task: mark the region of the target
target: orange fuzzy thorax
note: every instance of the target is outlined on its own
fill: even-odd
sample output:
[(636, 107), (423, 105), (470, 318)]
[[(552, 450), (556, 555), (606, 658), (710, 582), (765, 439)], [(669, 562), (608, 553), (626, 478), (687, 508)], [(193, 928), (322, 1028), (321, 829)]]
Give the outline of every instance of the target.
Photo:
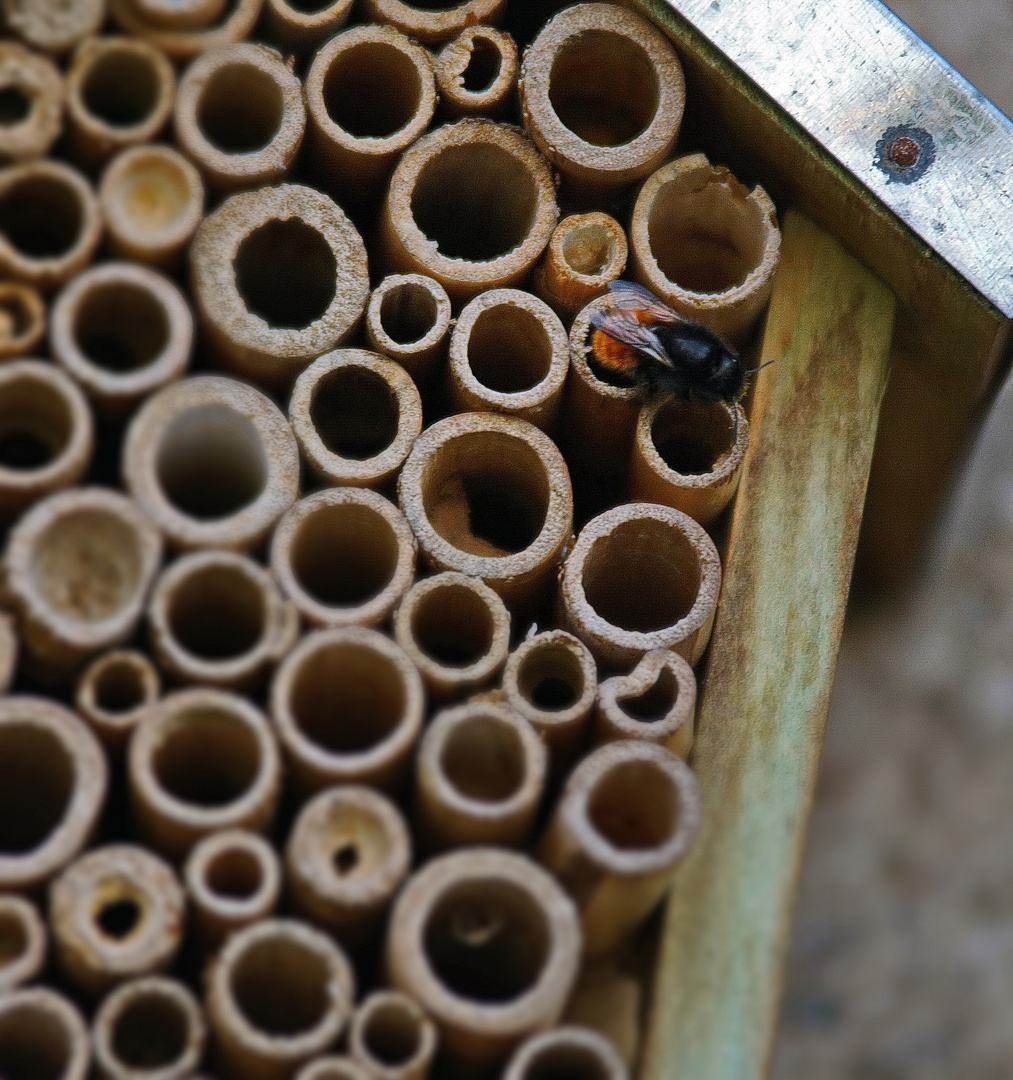
[(629, 346), (616, 340), (600, 330), (595, 329), (590, 343), (595, 356), (602, 366), (610, 370), (627, 374), (631, 374), (637, 370), (640, 364), (640, 357), (636, 350)]

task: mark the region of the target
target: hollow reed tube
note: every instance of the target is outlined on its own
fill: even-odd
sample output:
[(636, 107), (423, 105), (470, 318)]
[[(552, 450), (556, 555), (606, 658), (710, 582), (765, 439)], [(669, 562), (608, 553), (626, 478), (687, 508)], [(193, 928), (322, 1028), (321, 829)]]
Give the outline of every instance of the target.
[(296, 1080), (371, 1080), (370, 1074), (365, 1070), (361, 1063), (346, 1055), (331, 1055), (315, 1059), (301, 1069), (296, 1075)]
[(175, 62), (189, 61), (205, 52), (242, 41), (251, 35), (263, 8), (264, 0), (235, 0), (230, 4), (221, 4), (208, 21), (197, 27), (166, 26), (157, 16), (153, 18), (151, 12), (151, 0), (108, 0), (111, 15), (125, 33), (151, 42)]
[(62, 74), (53, 62), (15, 41), (2, 41), (0, 45), (0, 92), (14, 107), (13, 121), (0, 126), (0, 162), (4, 163), (34, 159), (46, 155), (62, 131), (65, 90)]
[(157, 701), (161, 692), (160, 676), (152, 661), (145, 653), (131, 649), (115, 649), (101, 655), (91, 662), (78, 679), (74, 698), (75, 707), (109, 752), (119, 753), (147, 709)]
[(534, 1036), (524, 1042), (512, 1056), (503, 1074), (503, 1080), (540, 1080), (547, 1076), (565, 1076), (570, 1080), (628, 1080), (629, 1073), (613, 1044), (606, 1038), (591, 1029), (574, 1025), (565, 1025)]
[(20, 37), (27, 45), (44, 53), (59, 55), (66, 53), (84, 39), (98, 31), (106, 15), (104, 0), (76, 0), (71, 5), (62, 0), (3, 0), (0, 11), (5, 28)]
[(507, 33), (486, 25), (469, 25), (443, 47), (436, 58), (434, 66), (443, 112), (452, 117), (479, 115), (497, 117), (508, 109), (515, 99), (519, 69), (518, 50), (513, 38)]
[(14, 619), (6, 612), (0, 610), (0, 696), (7, 694), (16, 674), (18, 662), (18, 639)]
[(375, 992), (362, 1001), (353, 1015), (348, 1036), (349, 1051), (352, 1057), (363, 1065), (373, 1080), (425, 1080), (433, 1063), (438, 1043), (436, 1027), (423, 1010), (413, 999), (398, 991), (386, 990)]
[(545, 253), (534, 274), (534, 290), (569, 327), (576, 316), (588, 303), (607, 292), (609, 284), (621, 277), (625, 270), (628, 256), (628, 243), (622, 226), (608, 214), (597, 211), (567, 216), (554, 230)]
[(47, 313), (45, 305), (37, 290), (30, 286), (15, 282), (1, 282), (0, 287), (0, 361), (34, 355), (45, 337)]
[(409, 374), (417, 384), (423, 384), (431, 378), (443, 358), (447, 336), (450, 330), (452, 311), (450, 300), (443, 286), (435, 279), (422, 274), (396, 274), (385, 277), (370, 295), (365, 318), (366, 337), (372, 349), (397, 361)]
[(300, 0), (266, 0), (263, 15), (264, 26), (270, 40), (282, 48), (284, 52), (302, 56), (312, 53), (335, 35), (347, 22), (355, 0), (321, 0), (308, 4)]
[(91, 1048), (85, 1023), (76, 1006), (63, 996), (50, 989), (39, 988), (21, 988), (0, 996), (0, 1072), (14, 1080), (44, 1076), (50, 1080), (87, 1080), (91, 1058)]
[(12, 895), (0, 896), (0, 997), (35, 979), (43, 969), (47, 955), (47, 930), (42, 918), (34, 905), (23, 897)]
[(427, 45), (439, 44), (448, 40), (469, 25), (480, 23), (495, 24), (501, 19), (506, 7), (506, 0), (465, 0), (452, 6), (438, 7), (406, 2), (406, 0), (364, 0), (361, 13), (368, 21), (391, 25), (406, 34)]
[(210, 26), (221, 17), (227, 6), (227, 0), (132, 0), (132, 7), (137, 16), (154, 28), (182, 30), (200, 30)]

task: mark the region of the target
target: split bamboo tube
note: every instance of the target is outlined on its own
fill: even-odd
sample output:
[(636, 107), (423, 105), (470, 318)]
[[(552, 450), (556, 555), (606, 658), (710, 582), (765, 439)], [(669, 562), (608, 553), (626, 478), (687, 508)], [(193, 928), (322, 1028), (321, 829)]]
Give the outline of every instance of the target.
[(87, 1028), (76, 1006), (61, 995), (47, 988), (23, 988), (0, 996), (0, 1071), (12, 1080), (88, 1080), (91, 1053)]
[(122, 151), (106, 168), (99, 187), (99, 196), (109, 247), (117, 257), (149, 264), (158, 267), (172, 267), (178, 262), (203, 217), (204, 187), (199, 172), (184, 156), (168, 146), (143, 146)]
[(78, 680), (75, 697), (75, 707), (109, 751), (120, 751), (146, 710), (158, 700), (161, 690), (159, 674), (147, 655), (136, 650), (118, 649), (102, 654), (86, 668)]
[(545, 25), (526, 52), (520, 76), (520, 100), (525, 126), (539, 149), (560, 172), (578, 200), (600, 201), (609, 194), (650, 174), (667, 159), (678, 136), (685, 104), (685, 80), (675, 49), (662, 32), (641, 16), (614, 4), (585, 3), (566, 8)]
[(258, 689), (269, 671), (294, 645), (298, 635), (298, 616), (293, 605), (285, 600), (269, 572), (249, 558), (235, 553), (212, 550), (190, 553), (174, 561), (155, 583), (147, 613), (150, 641), (161, 669), (174, 681), (240, 691)]
[(47, 931), (42, 919), (34, 905), (24, 898), (17, 896), (0, 896), (0, 998), (26, 983), (33, 981), (40, 973), (45, 965), (47, 949)]
[(630, 462), (628, 493), (631, 500), (666, 504), (682, 511), (706, 527), (711, 525), (731, 500), (737, 490), (748, 439), (748, 423), (740, 405), (721, 402), (710, 403), (694, 400), (687, 404), (670, 399), (645, 403), (638, 419)]
[(560, 604), (565, 625), (585, 643), (603, 669), (630, 669), (647, 651), (670, 647), (695, 665), (710, 638), (721, 581), (720, 557), (711, 539), (700, 525), (678, 510), (656, 504), (634, 503), (616, 507), (591, 520), (582, 531), (564, 565), (560, 588)]
[(407, 774), (412, 753), (421, 732), (424, 710), (423, 680), (403, 650), (381, 633), (360, 626), (317, 631), (304, 637), (280, 665), (271, 688), (271, 716), (297, 786), (310, 793), (335, 784), (366, 784), (386, 790), (398, 790)]
[(365, 307), (369, 289), (366, 249), (358, 232), (339, 206), (323, 193), (301, 185), (282, 185), (235, 194), (204, 219), (190, 248), (193, 295), (206, 335), (219, 358), (240, 376), (276, 389), (288, 389), (294, 379), (313, 359), (343, 343), (355, 331)]
[(74, 382), (51, 364), (40, 360), (28, 359), (0, 363), (0, 514), (8, 518), (44, 497), (79, 482), (90, 464), (94, 442), (94, 424), (87, 400)]
[(310, 1059), (324, 1053), (337, 1041), (348, 1023), (355, 995), (353, 970), (342, 951), (325, 934), (292, 920), (267, 920), (239, 931), (229, 939), (211, 967), (207, 984), (208, 1018), (218, 1046), (219, 1059), (227, 1076), (252, 1080), (284, 1080)]
[(244, 551), (259, 547), (296, 498), (299, 481), (299, 449), (285, 416), (269, 398), (246, 384), (220, 376), (198, 376), (170, 385), (149, 399), (135, 414), (124, 441), (123, 472), (127, 489), (151, 520), (159, 527), (172, 547), (180, 549), (211, 547)]
[(128, 982), (111, 993), (101, 1004), (93, 1020), (92, 1033), (96, 1070), (103, 1080), (187, 1080), (200, 1065), (206, 1039), (206, 1028), (199, 1003), (187, 987), (172, 979), (155, 976)]
[(425, 1080), (432, 1065), (438, 1043), (436, 1027), (423, 1010), (413, 999), (397, 991), (386, 990), (373, 993), (360, 1004), (352, 1018), (348, 1039), (351, 1057), (361, 1063), (373, 1080)]
[(85, 38), (97, 32), (105, 18), (105, 0), (73, 0), (72, 4), (64, 0), (1, 0), (0, 11), (5, 28), (20, 37), (27, 45), (42, 52), (60, 55), (67, 52)]
[(361, 953), (375, 945), (383, 929), (390, 904), (410, 872), (412, 859), (412, 839), (401, 813), (389, 799), (368, 787), (342, 784), (323, 791), (303, 807), (290, 836), (285, 853), (287, 883), (293, 908), (303, 917), (328, 931), (353, 953)]
[(186, 30), (201, 30), (210, 26), (221, 17), (226, 8), (227, 0), (132, 0), (134, 9), (138, 17), (144, 20), (152, 27), (165, 29)]
[(306, 77), (305, 91), (309, 124), (308, 140), (311, 158), (320, 176), (342, 203), (366, 204), (375, 202), (402, 153), (428, 129), (436, 108), (437, 94), (431, 57), (425, 49), (390, 26), (363, 25), (350, 28), (332, 38), (316, 55)]
[(45, 156), (59, 136), (63, 126), (64, 82), (59, 70), (49, 59), (13, 41), (2, 41), (0, 45), (0, 93), (4, 104), (2, 110), (3, 122), (0, 126), (0, 162), (21, 161)]
[(527, 842), (544, 791), (548, 761), (546, 750), (533, 728), (503, 703), (492, 701), (472, 701), (440, 712), (424, 731), (416, 759), (415, 801), (419, 833), (429, 851), (483, 844), (518, 848)]
[(243, 42), (209, 50), (192, 63), (181, 78), (175, 105), (174, 122), (176, 139), (181, 149), (202, 172), (211, 188), (217, 192), (277, 183), (288, 175), (303, 140), (306, 118), (300, 82), (275, 51), (263, 45)]
[(17, 670), (18, 660), (18, 639), (14, 619), (7, 613), (0, 609), (0, 698), (8, 692)]
[[(122, 30), (132, 36), (148, 40), (176, 62), (188, 61), (209, 50), (242, 41), (251, 35), (263, 8), (264, 0), (236, 0), (232, 3), (219, 6), (220, 16), (212, 16), (210, 21), (198, 27), (165, 26), (158, 16), (152, 17), (153, 0), (109, 0), (110, 12)], [(201, 5), (199, 0), (184, 0), (182, 6), (207, 12), (208, 7)]]
[(497, 849), (471, 848), (430, 860), (408, 882), (395, 903), (385, 959), (391, 984), (423, 1005), (439, 1029), (441, 1048), (457, 1066), (487, 1068), (503, 1061), (521, 1040), (552, 1025), (560, 1016), (576, 977), (581, 947), (579, 920), (572, 902), (549, 875), (523, 855)]
[(386, 623), (415, 577), (416, 543), (412, 531), (397, 507), (377, 492), (359, 488), (329, 488), (317, 492), (296, 503), (277, 526), (271, 546), (271, 568), (282, 589), (308, 623), (318, 627), (371, 626)]
[(693, 154), (668, 163), (647, 179), (636, 198), (629, 231), (632, 276), (686, 317), (700, 321), (734, 343), (743, 341), (768, 303), (781, 240), (775, 209), (765, 190), (757, 185), (751, 192), (725, 168), (711, 165), (703, 154)]
[(379, 255), (390, 271), (427, 274), (442, 283), (454, 303), (463, 303), (485, 290), (518, 284), (527, 276), (548, 243), (558, 215), (551, 170), (530, 141), (515, 128), (479, 118), (466, 118), (426, 134), (404, 153), (391, 178), (378, 226)]
[(573, 761), (586, 742), (597, 689), (597, 670), (593, 656), (583, 643), (563, 630), (551, 630), (536, 635), (521, 643), (508, 659), (503, 677), (503, 689), (508, 706), (531, 725), (548, 748), (556, 773)]
[(461, 697), (490, 683), (503, 667), (509, 653), (510, 615), (499, 596), (481, 580), (451, 571), (418, 580), (406, 594), (394, 615), (394, 637), (422, 675), (431, 700), (438, 703)]
[(176, 285), (155, 271), (125, 262), (107, 262), (82, 272), (66, 286), (53, 305), (50, 327), (51, 352), (56, 362), (81, 385), (99, 412), (109, 417), (121, 417), (147, 396), (182, 375), (190, 361), (193, 339), (193, 320), (188, 303)]
[(701, 822), (700, 794), (694, 774), (680, 758), (658, 744), (622, 739), (599, 748), (583, 760), (571, 774), (540, 847), (541, 860), (572, 895), (581, 911), (585, 956), (596, 957), (617, 948), (646, 917), (668, 889), (674, 868), (691, 847)]
[(489, 413), (465, 413), (439, 421), (419, 436), (397, 482), (400, 504), (427, 563), (436, 570), (454, 570), (483, 579), (514, 610), (527, 611), (539, 605), (550, 586), (571, 536), (573, 511), (572, 494), (567, 467), (557, 447), (541, 430), (522, 420)]
[(435, 61), (434, 67), (443, 110), (451, 117), (478, 115), (496, 117), (508, 109), (515, 99), (519, 68), (518, 49), (511, 35), (488, 26), (469, 25), (441, 49)]
[(365, 20), (393, 26), (405, 34), (427, 45), (438, 44), (449, 40), (469, 25), (481, 23), (495, 24), (501, 19), (506, 7), (506, 0), (467, 0), (451, 5), (424, 3), (409, 3), (404, 0), (364, 0), (360, 14)]
[(354, 0), (312, 0), (308, 3), (304, 0), (266, 0), (263, 16), (263, 22), (268, 38), (285, 52), (303, 56), (313, 52), (330, 39), (344, 26), (350, 15)]
[(184, 939), (185, 895), (171, 867), (142, 847), (123, 844), (96, 848), (73, 863), (54, 881), (50, 891), (50, 915), (55, 955), (64, 974), (80, 991), (96, 995), (125, 980), (166, 969), (173, 961)]
[(418, 385), (424, 383), (435, 371), (443, 357), (446, 339), (451, 327), (452, 308), (447, 292), (437, 280), (420, 274), (388, 275), (372, 292), (368, 303), (365, 320), (366, 337), (371, 348), (399, 362)]
[(591, 301), (607, 293), (610, 283), (620, 278), (625, 270), (628, 256), (628, 243), (622, 226), (608, 214), (595, 212), (567, 216), (554, 230), (545, 254), (534, 275), (535, 292), (557, 313), (568, 327), (579, 313)]
[(197, 689), (172, 692), (149, 710), (136, 729), (129, 748), (129, 776), (135, 825), (153, 846), (173, 859), (183, 858), (200, 839), (217, 830), (233, 827), (265, 831), (273, 820), (281, 783), (281, 768), (277, 747), (263, 714), (246, 699), (217, 690)]
[(637, 739), (662, 744), (685, 761), (693, 744), (696, 695), (696, 681), (692, 668), (683, 657), (669, 649), (658, 649), (647, 652), (630, 674), (604, 680), (599, 687), (594, 733), (597, 742), (609, 742), (620, 739)]
[(519, 417), (548, 432), (555, 426), (569, 364), (569, 346), (566, 332), (558, 317), (546, 303), (534, 295), (515, 289), (495, 289), (480, 294), (468, 303), (458, 317), (450, 339), (449, 352), (450, 395), (456, 412), (489, 411)]
[(67, 164), (47, 159), (22, 163), (0, 170), (0, 276), (24, 282), (45, 291), (54, 289), (82, 270), (93, 258), (101, 238), (102, 224), (97, 199), (85, 177)]
[(10, 535), (4, 560), (7, 592), (20, 617), (22, 644), (39, 680), (60, 681), (92, 655), (129, 639), (142, 613), (147, 594), (161, 560), (162, 544), (157, 531), (129, 498), (111, 489), (92, 487), (58, 492), (37, 504), (19, 520)]
[(282, 873), (277, 854), (271, 844), (258, 834), (237, 828), (211, 833), (195, 845), (185, 863), (184, 876), (190, 908), (199, 939), (205, 948), (213, 951), (234, 932), (271, 916), (278, 905), (282, 882)]
[(46, 307), (39, 294), (33, 287), (14, 282), (1, 282), (0, 287), (0, 361), (34, 355), (46, 334)]
[(397, 362), (363, 349), (338, 349), (317, 359), (297, 378), (289, 404), (288, 416), (303, 456), (313, 473), (325, 484), (380, 487), (392, 480), (403, 464), (422, 427), (422, 401), (409, 373)]
[(161, 51), (144, 41), (122, 37), (97, 37), (84, 40), (74, 54), (66, 78), (66, 110), (69, 148), (75, 159), (88, 169), (98, 168), (120, 150), (156, 139), (172, 115), (176, 89), (175, 73), (171, 64)]
[(296, 1074), (296, 1080), (372, 1080), (370, 1075), (359, 1062), (348, 1056), (335, 1055), (318, 1058), (308, 1064)]
[(97, 740), (73, 713), (52, 701), (26, 696), (0, 697), (0, 892), (36, 890), (79, 853), (91, 836), (105, 800), (107, 785), (107, 764)]
[(548, 1077), (564, 1076), (569, 1080), (628, 1080), (629, 1074), (626, 1066), (613, 1045), (607, 1038), (588, 1028), (566, 1025), (534, 1036), (523, 1043), (512, 1056), (503, 1074), (503, 1080), (544, 1080)]

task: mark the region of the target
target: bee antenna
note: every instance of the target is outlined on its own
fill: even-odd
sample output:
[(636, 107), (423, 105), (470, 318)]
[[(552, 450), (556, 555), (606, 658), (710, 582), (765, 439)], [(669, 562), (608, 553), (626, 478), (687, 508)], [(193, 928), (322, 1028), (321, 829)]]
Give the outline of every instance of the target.
[(749, 375), (754, 374), (775, 363), (777, 358), (766, 362), (753, 369), (746, 369), (745, 374)]

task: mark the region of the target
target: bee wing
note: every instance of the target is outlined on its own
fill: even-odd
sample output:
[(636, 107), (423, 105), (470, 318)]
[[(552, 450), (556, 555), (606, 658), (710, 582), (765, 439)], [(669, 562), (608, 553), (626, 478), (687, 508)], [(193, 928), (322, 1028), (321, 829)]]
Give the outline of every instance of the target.
[(646, 288), (636, 283), (617, 279), (609, 284), (609, 294), (616, 307), (627, 310), (642, 312), (648, 321), (676, 324), (685, 321), (682, 317)]
[(590, 322), (597, 330), (618, 341), (653, 357), (666, 366), (672, 367), (671, 361), (660, 344), (656, 334), (650, 325), (641, 322), (632, 310), (616, 309), (603, 312), (596, 311), (591, 314)]

